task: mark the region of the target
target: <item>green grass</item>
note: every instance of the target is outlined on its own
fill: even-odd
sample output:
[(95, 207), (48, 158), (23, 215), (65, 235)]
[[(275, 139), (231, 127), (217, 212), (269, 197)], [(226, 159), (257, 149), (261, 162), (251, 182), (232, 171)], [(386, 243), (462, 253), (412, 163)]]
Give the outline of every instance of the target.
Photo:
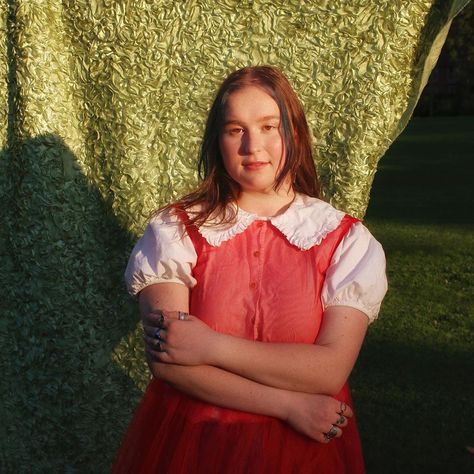
[(371, 328), (352, 378), (354, 395), (369, 474), (388, 473), (474, 473), (474, 457), (466, 452), (465, 445), (474, 445), (474, 195), (474, 117), (413, 119), (407, 129), (383, 158), (374, 183), (366, 224), (385, 248), (390, 289), (378, 320)]

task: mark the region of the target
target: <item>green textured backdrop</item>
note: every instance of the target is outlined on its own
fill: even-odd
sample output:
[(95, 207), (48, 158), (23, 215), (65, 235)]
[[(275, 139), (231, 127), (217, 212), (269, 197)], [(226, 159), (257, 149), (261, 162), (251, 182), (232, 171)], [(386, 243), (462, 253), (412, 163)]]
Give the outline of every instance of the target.
[(315, 153), (326, 196), (339, 207), (358, 216), (364, 215), (377, 162), (406, 124), (442, 46), (451, 19), (469, 0), (405, 0), (267, 1), (195, 1), (3, 0), (0, 6), (0, 68), (2, 76), (0, 117), (2, 148), (0, 160), (1, 349), (0, 466), (1, 473), (64, 472), (106, 472), (123, 431), (147, 379), (136, 327), (136, 305), (125, 295), (122, 275), (130, 249), (153, 209), (188, 190), (195, 182), (196, 155), (208, 106), (218, 84), (229, 71), (249, 64), (274, 63), (286, 72), (305, 105), (315, 142)]

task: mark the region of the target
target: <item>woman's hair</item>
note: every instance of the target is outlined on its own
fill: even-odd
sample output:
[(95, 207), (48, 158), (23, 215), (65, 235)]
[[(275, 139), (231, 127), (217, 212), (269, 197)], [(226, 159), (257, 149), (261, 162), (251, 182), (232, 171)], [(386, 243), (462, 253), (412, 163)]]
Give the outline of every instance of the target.
[(228, 204), (238, 198), (239, 186), (229, 175), (225, 169), (219, 146), (219, 137), (223, 127), (225, 110), (228, 98), (233, 92), (248, 86), (260, 87), (274, 99), (280, 109), (280, 131), (283, 139), (286, 156), (275, 182), (275, 189), (279, 188), (289, 175), (293, 190), (314, 197), (320, 197), (318, 180), (312, 154), (310, 136), (305, 114), (297, 96), (287, 79), (278, 68), (270, 66), (256, 66), (243, 68), (230, 74), (221, 85), (214, 100), (209, 113), (200, 152), (198, 168), (200, 183), (195, 191), (185, 196), (172, 206), (185, 210), (199, 204), (189, 217), (192, 224), (201, 225), (210, 217), (216, 218), (219, 222), (230, 222), (236, 217), (228, 209)]

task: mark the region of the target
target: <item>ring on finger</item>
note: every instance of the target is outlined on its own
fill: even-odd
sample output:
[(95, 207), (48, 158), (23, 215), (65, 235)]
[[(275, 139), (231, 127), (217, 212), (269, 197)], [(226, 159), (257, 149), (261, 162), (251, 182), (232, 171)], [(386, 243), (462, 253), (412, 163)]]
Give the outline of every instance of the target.
[(158, 328), (155, 332), (154, 336), (156, 340), (161, 340), (160, 334), (161, 330), (161, 328)]
[(347, 407), (346, 403), (341, 401), (340, 409), (338, 413), (338, 414), (343, 415), (345, 411), (347, 408)]
[(165, 317), (162, 312), (161, 314), (160, 312), (160, 317), (158, 322), (158, 326), (161, 328), (162, 328), (165, 321)]
[(336, 420), (335, 425), (340, 425), (344, 424), (345, 420), (346, 422), (346, 418), (345, 416), (341, 414), (339, 418)]
[(333, 425), (330, 430), (326, 433), (324, 433), (324, 435), (325, 439), (330, 440), (334, 438), (336, 436), (338, 432), (335, 426)]
[(158, 327), (162, 327), (165, 320), (165, 317), (162, 311), (160, 310), (153, 310), (155, 311), (151, 311), (151, 314), (157, 315), (159, 316), (158, 323)]
[(184, 321), (185, 320), (187, 315), (189, 314), (181, 311), (178, 311), (178, 319), (182, 321)]

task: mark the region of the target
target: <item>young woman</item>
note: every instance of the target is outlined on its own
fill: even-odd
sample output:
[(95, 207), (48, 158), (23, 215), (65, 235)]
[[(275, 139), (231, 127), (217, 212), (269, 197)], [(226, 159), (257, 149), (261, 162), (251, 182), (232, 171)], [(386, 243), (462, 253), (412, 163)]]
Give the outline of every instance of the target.
[(148, 363), (154, 376), (128, 430), (114, 464), (113, 473), (364, 473), (363, 459), (347, 381), (356, 360), (369, 323), (376, 317), (386, 289), (385, 262), (382, 248), (361, 223), (319, 199), (319, 189), (304, 111), (286, 78), (274, 66), (248, 67), (231, 74), (222, 84), (209, 113), (199, 161), (202, 182), (195, 192), (157, 212), (134, 249), (125, 274), (131, 294), (138, 295), (143, 322)]

